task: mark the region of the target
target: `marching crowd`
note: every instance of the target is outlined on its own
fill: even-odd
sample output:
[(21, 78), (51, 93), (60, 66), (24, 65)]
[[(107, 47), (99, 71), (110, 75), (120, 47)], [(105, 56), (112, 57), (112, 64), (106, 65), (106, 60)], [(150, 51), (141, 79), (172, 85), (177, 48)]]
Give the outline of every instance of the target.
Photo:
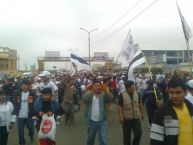
[[(28, 134), (31, 142), (34, 142), (34, 128), (38, 130), (39, 145), (56, 145), (55, 135), (57, 127), (60, 127), (60, 119), (63, 114), (65, 117), (65, 123), (72, 127), (76, 127), (75, 120), (75, 112), (81, 109), (83, 101), (85, 116), (87, 121), (88, 129), (87, 145), (94, 145), (95, 137), (98, 131), (100, 145), (107, 145), (107, 124), (106, 120), (108, 112), (113, 102), (117, 105), (119, 118), (123, 132), (123, 145), (140, 145), (140, 141), (142, 133), (141, 120), (144, 120), (144, 107), (149, 121), (150, 137), (151, 145), (193, 145), (193, 79), (188, 75), (180, 78), (176, 73), (163, 75), (159, 74), (150, 75), (145, 73), (137, 74), (135, 81), (128, 79), (124, 73), (111, 75), (107, 74), (93, 74), (89, 73), (73, 75), (54, 75), (47, 71), (43, 71), (42, 73), (31, 78), (24, 78), (15, 80), (15, 78), (8, 78), (0, 82), (0, 145), (7, 145), (9, 130), (13, 128), (14, 124), (17, 123), (19, 141), (19, 145), (27, 145), (24, 136), (25, 126), (28, 130)], [(133, 141), (131, 135), (133, 131)]]

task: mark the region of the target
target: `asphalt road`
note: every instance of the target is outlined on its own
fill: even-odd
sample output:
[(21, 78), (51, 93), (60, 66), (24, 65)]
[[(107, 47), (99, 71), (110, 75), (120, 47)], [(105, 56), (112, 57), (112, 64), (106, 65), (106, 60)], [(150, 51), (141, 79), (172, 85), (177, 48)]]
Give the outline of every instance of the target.
[[(70, 125), (66, 125), (64, 122), (64, 116), (61, 117), (61, 121), (60, 125), (57, 125), (56, 142), (57, 145), (86, 145), (87, 133), (87, 126), (86, 121), (84, 117), (82, 109), (78, 112), (75, 115), (76, 124), (75, 127), (70, 127)], [(117, 110), (117, 106), (112, 104), (112, 108), (109, 112), (108, 117), (108, 145), (123, 145), (122, 132), (122, 126), (119, 124)], [(141, 145), (149, 145), (149, 132), (147, 120), (147, 116), (143, 122), (142, 120), (143, 135), (142, 133)], [(19, 145), (18, 141), (17, 124), (15, 124), (14, 129), (10, 131), (8, 142), (8, 145)], [(28, 132), (27, 130), (25, 131), (26, 145), (38, 145), (37, 136), (37, 131), (35, 134), (35, 142), (31, 143), (28, 136)], [(95, 145), (98, 145), (98, 136), (97, 136), (95, 141)]]

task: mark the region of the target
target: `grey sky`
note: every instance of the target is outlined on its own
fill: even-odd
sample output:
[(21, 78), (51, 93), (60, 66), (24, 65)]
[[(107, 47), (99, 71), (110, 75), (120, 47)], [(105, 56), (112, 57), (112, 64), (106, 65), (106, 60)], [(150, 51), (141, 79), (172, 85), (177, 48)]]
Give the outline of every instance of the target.
[[(23, 67), (26, 61), (30, 64), (36, 63), (37, 56), (43, 56), (46, 50), (54, 51), (52, 50), (61, 51), (64, 56), (69, 56), (69, 52), (68, 49), (77, 49), (75, 52), (81, 56), (88, 56), (88, 48), (87, 33), (78, 28), (82, 27), (89, 30), (96, 28), (99, 29), (91, 34), (92, 45), (91, 46), (91, 55), (97, 51), (108, 51), (111, 56), (117, 56), (123, 44), (125, 38), (130, 28), (135, 42), (139, 44), (142, 49), (186, 49), (181, 24), (175, 3), (175, 0), (160, 0), (138, 18), (111, 37), (103, 40), (104, 37), (108, 36), (134, 17), (151, 3), (155, 0), (144, 0), (140, 1), (139, 5), (120, 21), (115, 25), (109, 29), (107, 29), (110, 25), (118, 19), (134, 5), (138, 0), (16, 0), (0, 0), (1, 9), (0, 10), (0, 47), (8, 47), (17, 50), (20, 55), (21, 61), (21, 67)], [(193, 8), (192, 10), (193, 1), (189, 0), (178, 0), (182, 13), (192, 29), (193, 27)], [(190, 43), (191, 49), (193, 46), (192, 39)]]

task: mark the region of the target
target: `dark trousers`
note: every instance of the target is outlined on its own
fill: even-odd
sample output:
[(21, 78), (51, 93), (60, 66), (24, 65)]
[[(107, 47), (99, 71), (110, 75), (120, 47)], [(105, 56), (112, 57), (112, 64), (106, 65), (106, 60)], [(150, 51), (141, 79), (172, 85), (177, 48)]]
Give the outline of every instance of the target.
[(7, 145), (8, 135), (7, 129), (6, 126), (0, 126), (0, 145)]
[(19, 144), (21, 145), (25, 145), (24, 130), (25, 126), (28, 128), (29, 132), (28, 134), (30, 138), (33, 138), (34, 134), (34, 120), (29, 118), (18, 118), (18, 128), (19, 140)]
[(138, 145), (140, 144), (141, 134), (142, 136), (142, 131), (141, 124), (139, 119), (135, 119), (131, 120), (125, 120), (123, 124), (123, 137), (124, 145), (131, 145), (131, 134), (133, 129), (134, 137), (134, 138), (132, 142), (132, 145)]
[(153, 118), (155, 109), (156, 110), (157, 110), (157, 106), (152, 106), (146, 105), (147, 113), (148, 115), (149, 125), (151, 125)]

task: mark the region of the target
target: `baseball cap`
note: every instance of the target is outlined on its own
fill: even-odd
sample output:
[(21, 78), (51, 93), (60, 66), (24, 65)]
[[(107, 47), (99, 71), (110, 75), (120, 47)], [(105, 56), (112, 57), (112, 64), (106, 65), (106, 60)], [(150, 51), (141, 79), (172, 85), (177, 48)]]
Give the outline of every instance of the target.
[(37, 76), (42, 77), (44, 77), (42, 76), (49, 77), (51, 76), (51, 73), (48, 71), (43, 71), (42, 73)]

